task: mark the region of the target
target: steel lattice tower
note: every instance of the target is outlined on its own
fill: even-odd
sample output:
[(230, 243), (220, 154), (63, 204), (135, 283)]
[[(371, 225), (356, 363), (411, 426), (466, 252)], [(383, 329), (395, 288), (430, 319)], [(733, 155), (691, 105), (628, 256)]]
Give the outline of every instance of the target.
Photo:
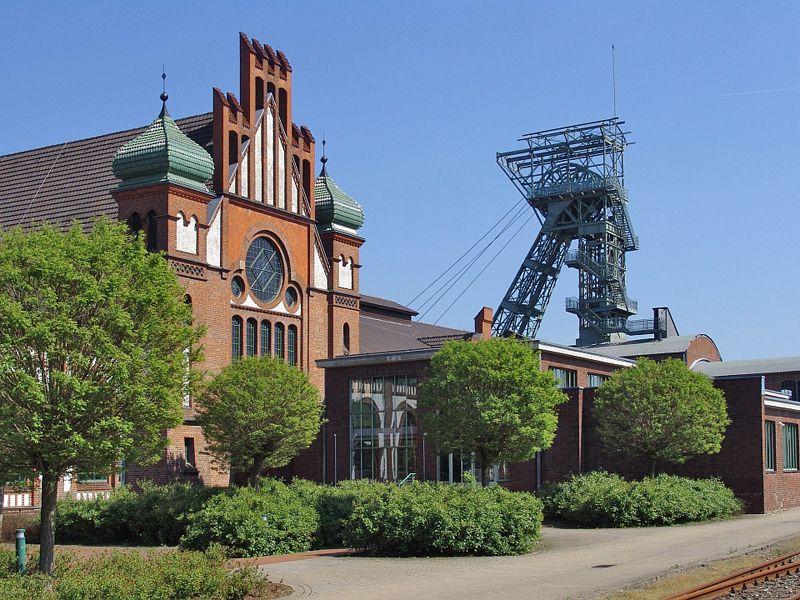
[[(625, 281), (625, 252), (638, 249), (638, 239), (633, 231), (627, 209), (627, 193), (624, 187), (623, 153), (627, 144), (621, 121), (616, 118), (527, 134), (519, 140), (528, 147), (496, 155), (498, 163), (534, 210), (541, 224), (541, 229), (498, 309), (493, 322), (493, 335), (500, 336), (514, 334), (530, 338), (535, 337), (562, 266), (565, 262), (579, 271), (579, 298), (567, 298), (566, 309), (580, 317), (579, 346), (611, 340), (614, 334), (645, 332), (631, 330), (641, 324), (628, 323), (628, 317), (637, 312), (637, 303), (627, 296)], [(578, 240), (577, 249), (570, 251), (572, 240)]]

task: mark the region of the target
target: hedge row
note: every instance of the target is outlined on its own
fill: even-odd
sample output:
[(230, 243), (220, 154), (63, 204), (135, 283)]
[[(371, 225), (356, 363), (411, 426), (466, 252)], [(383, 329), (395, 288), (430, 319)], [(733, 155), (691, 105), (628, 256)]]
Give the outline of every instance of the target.
[(127, 491), (116, 492), (110, 498), (87, 502), (66, 501), (58, 505), (56, 534), (58, 543), (179, 544), (186, 549), (203, 550), (214, 544), (222, 544), (231, 558), (307, 551), (313, 548), (350, 547), (385, 555), (499, 555), (523, 553), (532, 549), (539, 537), (543, 503), (531, 494), (508, 491), (500, 487), (482, 488), (475, 485), (455, 485), (418, 482), (403, 486), (365, 481), (343, 482), (336, 486), (319, 485), (306, 481), (296, 481), (289, 485), (265, 478), (260, 489), (238, 488), (215, 492), (181, 485), (146, 488), (140, 496)]
[(205, 553), (180, 551), (159, 552), (147, 557), (136, 551), (122, 552), (118, 551), (86, 559), (77, 559), (67, 554), (59, 554), (53, 578), (35, 573), (36, 555), (32, 555), (28, 565), (35, 571), (24, 576), (17, 575), (13, 569), (14, 551), (0, 549), (0, 600), (84, 600), (113, 598), (119, 600), (143, 600), (155, 598), (178, 600), (238, 600), (260, 596), (271, 584), (254, 567), (230, 571), (226, 565), (225, 552), (217, 547)]
[(716, 479), (695, 480), (676, 476), (665, 475), (628, 482), (618, 475), (600, 471), (570, 477), (565, 483), (546, 486), (540, 494), (544, 503), (545, 516), (549, 519), (565, 521), (582, 527), (625, 527), (670, 525), (680, 523), (728, 518), (742, 509), (741, 505), (731, 490)]
[(186, 528), (188, 516), (202, 508), (210, 498), (222, 491), (218, 488), (209, 488), (180, 484), (159, 486), (144, 484), (139, 494), (126, 487), (120, 488), (107, 499), (101, 497), (92, 501), (80, 501), (68, 498), (58, 503), (56, 510), (57, 543), (107, 544), (122, 545), (177, 545)]

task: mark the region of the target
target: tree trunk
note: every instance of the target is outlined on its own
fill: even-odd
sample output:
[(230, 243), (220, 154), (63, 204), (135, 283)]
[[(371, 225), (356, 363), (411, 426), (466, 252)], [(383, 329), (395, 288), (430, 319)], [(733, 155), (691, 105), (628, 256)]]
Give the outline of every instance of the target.
[(57, 475), (44, 473), (42, 479), (42, 493), (41, 510), (39, 572), (51, 575), (54, 564), (55, 522), (55, 511), (57, 499), (58, 479)]
[(490, 464), (488, 459), (485, 453), (479, 452), (480, 463), (481, 471), (481, 485), (485, 487), (489, 484), (492, 465)]
[(0, 482), (0, 541), (2, 541), (3, 523), (4, 500), (5, 490), (5, 486)]
[(650, 475), (651, 477), (655, 477), (657, 473), (657, 459), (653, 458), (651, 460), (651, 464)]
[(256, 458), (252, 467), (247, 474), (248, 485), (257, 489), (259, 488), (259, 478), (261, 474), (263, 467), (264, 459), (260, 459)]

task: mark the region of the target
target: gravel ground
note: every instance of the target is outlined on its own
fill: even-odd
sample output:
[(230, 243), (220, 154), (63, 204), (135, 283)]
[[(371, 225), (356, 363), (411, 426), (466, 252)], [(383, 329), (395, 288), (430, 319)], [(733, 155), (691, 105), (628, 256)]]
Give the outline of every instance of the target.
[(800, 590), (800, 573), (795, 573), (775, 580), (764, 582), (756, 586), (749, 589), (730, 593), (724, 597), (731, 600), (787, 600), (797, 595)]

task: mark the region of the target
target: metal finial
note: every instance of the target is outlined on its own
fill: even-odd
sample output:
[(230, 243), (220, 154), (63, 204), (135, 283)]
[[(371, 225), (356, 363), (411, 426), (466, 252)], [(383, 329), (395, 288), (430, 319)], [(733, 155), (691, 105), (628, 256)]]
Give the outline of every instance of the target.
[(326, 168), (326, 164), (328, 160), (326, 153), (326, 140), (323, 133), (322, 145), (323, 147), (323, 153), (321, 159), (320, 159), (323, 166), (321, 171), (320, 176), (327, 176)]
[(165, 84), (166, 76), (163, 64), (162, 66), (162, 76), (161, 74), (162, 82), (162, 92), (160, 98), (162, 102), (166, 102), (168, 98), (168, 94), (166, 93), (166, 89)]

